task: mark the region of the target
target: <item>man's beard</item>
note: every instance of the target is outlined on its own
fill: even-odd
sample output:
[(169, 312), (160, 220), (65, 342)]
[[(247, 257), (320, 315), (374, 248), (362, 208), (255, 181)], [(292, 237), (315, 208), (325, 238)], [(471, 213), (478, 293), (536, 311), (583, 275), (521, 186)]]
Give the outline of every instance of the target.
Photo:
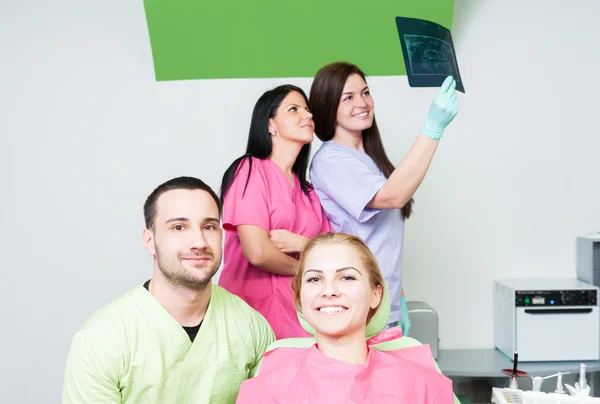
[(203, 250), (196, 254), (191, 252), (183, 257), (207, 257), (210, 261), (206, 262), (202, 269), (198, 269), (198, 274), (194, 273), (182, 265), (180, 253), (175, 258), (163, 259), (159, 249), (156, 245), (156, 258), (158, 267), (163, 275), (173, 286), (196, 290), (201, 290), (210, 284), (212, 278), (218, 270), (222, 260), (221, 256), (215, 258), (213, 254), (208, 250)]

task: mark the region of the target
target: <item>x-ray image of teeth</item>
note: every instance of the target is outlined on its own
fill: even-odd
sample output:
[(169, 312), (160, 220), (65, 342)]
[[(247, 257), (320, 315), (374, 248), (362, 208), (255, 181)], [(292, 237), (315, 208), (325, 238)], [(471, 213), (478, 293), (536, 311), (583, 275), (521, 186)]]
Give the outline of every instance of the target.
[(439, 87), (446, 77), (450, 75), (454, 77), (457, 83), (456, 89), (464, 93), (464, 87), (460, 73), (450, 31), (438, 24), (420, 19), (397, 17), (396, 21), (409, 83), (413, 87)]

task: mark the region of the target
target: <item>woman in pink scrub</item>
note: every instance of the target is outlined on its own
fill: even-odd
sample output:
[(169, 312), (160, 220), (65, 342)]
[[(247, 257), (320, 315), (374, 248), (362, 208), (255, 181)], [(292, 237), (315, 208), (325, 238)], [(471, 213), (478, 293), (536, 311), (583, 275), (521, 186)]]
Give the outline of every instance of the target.
[(308, 99), (302, 89), (289, 85), (282, 85), (261, 95), (254, 108), (245, 155), (234, 161), (224, 174), (221, 187), (221, 197), (223, 205), (223, 227), (226, 231), (224, 250), (224, 266), (220, 276), (219, 285), (240, 297), (265, 317), (273, 329), (277, 339), (310, 336), (303, 329), (298, 320), (291, 287), (291, 281), (297, 270), (297, 259), (299, 253), (310, 239), (321, 233), (331, 231), (318, 197), (306, 179), (311, 144), (314, 134), (314, 123), (308, 107)]
[[(298, 309), (315, 332), (315, 341), (310, 347), (284, 346), (273, 349), (265, 353), (257, 376), (242, 382), (236, 404), (250, 404), (309, 403), (313, 404), (350, 403), (387, 403), (454, 404), (451, 380), (437, 371), (428, 345), (418, 345), (407, 341), (401, 344), (402, 332), (399, 326), (380, 332), (388, 318), (389, 300), (384, 301), (384, 278), (373, 254), (360, 238), (341, 233), (329, 233), (313, 238), (307, 245), (300, 259), (298, 273), (292, 282)], [(378, 333), (367, 340), (366, 336), (374, 332)], [(387, 348), (380, 347), (382, 343), (389, 343)]]

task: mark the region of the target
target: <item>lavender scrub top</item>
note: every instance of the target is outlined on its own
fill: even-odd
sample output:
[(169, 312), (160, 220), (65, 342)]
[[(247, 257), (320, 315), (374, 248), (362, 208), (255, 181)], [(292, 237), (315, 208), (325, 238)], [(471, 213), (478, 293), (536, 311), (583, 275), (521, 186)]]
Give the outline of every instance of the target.
[(376, 258), (386, 280), (391, 299), (391, 312), (388, 324), (400, 320), (401, 313), (400, 300), (402, 285), (402, 266), (404, 231), (404, 221), (400, 209), (373, 209), (366, 206), (387, 180), (375, 163), (368, 155), (356, 149), (331, 141), (323, 143), (313, 158), (309, 174), (311, 183), (320, 200), (326, 215), (335, 232), (342, 232), (360, 237), (368, 246)]

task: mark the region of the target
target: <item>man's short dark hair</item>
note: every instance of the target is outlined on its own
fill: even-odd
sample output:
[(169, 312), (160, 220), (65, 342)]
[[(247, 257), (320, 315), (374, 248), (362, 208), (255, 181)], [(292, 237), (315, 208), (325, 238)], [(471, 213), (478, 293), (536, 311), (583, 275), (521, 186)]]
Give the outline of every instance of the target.
[(222, 213), (222, 206), (218, 197), (211, 187), (201, 180), (197, 178), (183, 176), (181, 177), (174, 178), (158, 186), (148, 197), (144, 205), (144, 215), (146, 228), (149, 229), (153, 228), (156, 215), (156, 205), (157, 201), (162, 194), (168, 191), (181, 189), (192, 190), (200, 190), (205, 191), (211, 195), (217, 205), (220, 217)]

